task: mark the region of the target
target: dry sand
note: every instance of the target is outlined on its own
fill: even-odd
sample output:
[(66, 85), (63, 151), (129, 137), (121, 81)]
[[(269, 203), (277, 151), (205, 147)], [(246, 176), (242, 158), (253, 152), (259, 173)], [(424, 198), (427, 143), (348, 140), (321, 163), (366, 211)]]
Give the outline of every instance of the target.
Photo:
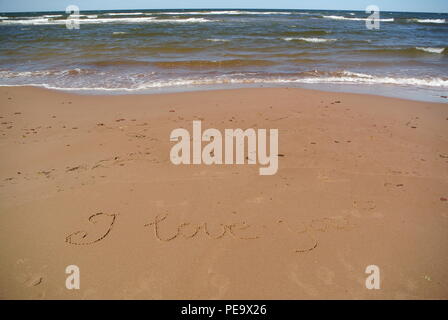
[[(331, 93), (297, 89), (246, 89), (150, 95), (109, 96), (83, 96), (32, 88), (2, 87), (0, 91), (0, 299), (121, 299), (125, 298), (148, 299), (391, 299), (448, 298), (448, 105), (353, 94)], [(204, 128), (279, 128), (279, 172), (273, 176), (259, 176), (258, 165), (173, 166), (169, 158), (171, 130), (181, 127), (191, 130), (192, 121), (200, 119)], [(81, 290), (67, 290), (65, 268), (72, 263), (80, 267)], [(367, 265), (378, 265), (381, 272), (381, 290), (366, 290)], [(156, 218), (163, 219), (156, 231), (152, 223)]]

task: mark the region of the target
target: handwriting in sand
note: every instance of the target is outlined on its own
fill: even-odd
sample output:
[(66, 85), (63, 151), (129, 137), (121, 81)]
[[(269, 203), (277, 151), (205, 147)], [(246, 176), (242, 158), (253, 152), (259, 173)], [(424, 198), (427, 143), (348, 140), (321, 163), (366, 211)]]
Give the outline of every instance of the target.
[[(158, 215), (152, 220), (143, 226), (152, 229), (155, 238), (159, 241), (168, 242), (175, 240), (187, 240), (197, 238), (201, 233), (209, 239), (216, 240), (223, 239), (227, 237), (239, 240), (255, 240), (260, 239), (266, 236), (259, 231), (248, 235), (246, 231), (250, 231), (253, 226), (245, 222), (241, 222), (225, 224), (220, 223), (218, 230), (211, 232), (208, 222), (197, 223), (185, 222), (178, 225), (170, 232), (166, 222), (169, 215), (165, 214), (163, 215)], [(275, 223), (282, 226), (293, 235), (305, 235), (308, 239), (307, 243), (311, 243), (308, 247), (294, 249), (296, 253), (301, 253), (310, 252), (318, 247), (319, 241), (316, 234), (332, 231), (350, 230), (355, 226), (351, 220), (353, 216), (349, 214), (344, 216), (331, 217), (327, 217), (300, 222), (301, 228), (291, 227), (291, 224), (287, 223), (281, 219), (277, 220)], [(90, 237), (88, 231), (77, 231), (67, 236), (65, 241), (71, 245), (92, 245), (102, 241), (111, 234), (112, 228), (113, 230), (118, 214), (96, 213), (88, 218), (89, 223), (96, 224), (100, 218), (103, 222), (101, 228), (103, 231), (96, 236)], [(163, 237), (162, 233), (163, 228), (163, 234), (168, 234)]]

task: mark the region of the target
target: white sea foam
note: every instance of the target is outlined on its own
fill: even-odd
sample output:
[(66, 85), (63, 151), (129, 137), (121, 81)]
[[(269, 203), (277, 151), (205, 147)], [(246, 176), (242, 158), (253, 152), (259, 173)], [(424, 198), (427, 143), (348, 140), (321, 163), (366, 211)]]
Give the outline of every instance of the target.
[(196, 23), (213, 22), (213, 20), (211, 20), (203, 18), (190, 18), (186, 19), (157, 19), (152, 21), (152, 22), (159, 23)]
[(227, 39), (207, 39), (207, 41), (216, 42), (227, 42), (231, 40)]
[(247, 11), (232, 10), (230, 11), (197, 11), (175, 12), (158, 12), (155, 14), (166, 15), (277, 15), (275, 14), (282, 15), (290, 15), (294, 13), (290, 12), (267, 12)]
[(444, 19), (409, 19), (409, 20), (418, 22), (419, 23), (435, 23), (439, 24), (446, 23), (446, 20)]
[[(360, 21), (365, 21), (369, 18), (353, 18), (341, 16), (335, 16), (331, 15), (329, 16), (323, 16), (323, 18), (337, 20), (343, 20)], [(381, 19), (374, 19), (382, 22), (393, 22), (394, 20), (394, 18), (387, 18), (383, 19), (379, 18)]]
[[(213, 21), (203, 18), (174, 19), (157, 19), (153, 17), (138, 17), (136, 18), (101, 18), (81, 19), (79, 20), (81, 24), (95, 24), (118, 23), (135, 23), (139, 24), (144, 23), (197, 23), (208, 22)], [(21, 20), (9, 20), (1, 21), (0, 25), (39, 25), (66, 24), (66, 19), (56, 20), (51, 20), (47, 18), (37, 18), (39, 19)]]
[(49, 71), (25, 71), (21, 72), (9, 71), (0, 71), (0, 77), (3, 78), (9, 78), (22, 77), (41, 76), (49, 75)]
[(283, 40), (288, 41), (295, 41), (293, 40), (309, 42), (313, 43), (317, 43), (332, 42), (337, 41), (337, 39), (332, 39), (318, 38), (314, 38), (296, 37), (291, 37), (287, 38), (282, 38)]
[(130, 12), (128, 13), (106, 13), (105, 15), (115, 16), (119, 16), (124, 15), (124, 16), (135, 15), (142, 15), (145, 13), (139, 12)]
[(386, 84), (414, 86), (437, 87), (448, 87), (448, 80), (440, 78), (407, 78), (399, 77), (377, 76), (367, 74), (344, 71), (341, 76), (317, 77), (297, 79), (298, 82), (311, 83), (344, 83), (367, 84)]
[(432, 53), (440, 54), (444, 52), (445, 48), (441, 48), (425, 47), (416, 47), (417, 50), (420, 50), (425, 52)]
[(63, 85), (52, 85), (44, 83), (8, 84), (0, 84), (0, 86), (34, 86), (69, 91), (127, 92), (135, 92), (152, 89), (174, 87), (190, 87), (199, 86), (243, 84), (247, 85), (256, 84), (317, 84), (321, 83), (332, 84), (358, 84), (369, 85), (373, 84), (388, 85), (395, 85), (411, 87), (419, 87), (448, 88), (448, 80), (440, 78), (407, 78), (399, 77), (377, 76), (367, 74), (345, 71), (335, 75), (314, 76), (291, 78), (268, 77), (266, 78), (232, 78), (232, 76), (223, 76), (207, 78), (182, 78), (167, 80), (154, 80), (142, 83), (127, 86), (116, 87), (116, 81), (110, 86), (101, 86), (67, 87)]
[(290, 15), (294, 13), (292, 12), (258, 12), (242, 11), (241, 14), (256, 15)]
[(153, 14), (162, 15), (205, 15), (230, 14), (238, 14), (238, 11), (211, 11), (207, 12), (195, 11), (188, 11), (186, 12), (156, 12)]
[(70, 75), (77, 75), (84, 74), (95, 73), (95, 71), (85, 69), (75, 68), (74, 69), (58, 70), (46, 70), (24, 71), (8, 71), (6, 70), (0, 71), (0, 78), (6, 79), (11, 78), (16, 78), (39, 77), (63, 76)]
[(23, 17), (12, 17), (10, 18), (25, 19), (34, 19), (43, 18), (40, 16), (25, 16)]
[(54, 21), (50, 20), (47, 18), (32, 18), (34, 19), (20, 20), (10, 20), (2, 21), (1, 20), (0, 25), (34, 25), (53, 24), (61, 24), (66, 22), (61, 20), (60, 21), (56, 20)]

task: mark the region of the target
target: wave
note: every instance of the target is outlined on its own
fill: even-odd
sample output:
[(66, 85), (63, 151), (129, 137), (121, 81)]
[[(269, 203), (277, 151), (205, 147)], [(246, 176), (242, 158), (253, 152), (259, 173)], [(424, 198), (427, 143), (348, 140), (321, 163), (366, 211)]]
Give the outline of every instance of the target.
[[(203, 18), (198, 18), (176, 19), (157, 19), (153, 17), (148, 17), (150, 18), (116, 18), (118, 19), (112, 18), (118, 22), (119, 22), (125, 19), (127, 23), (143, 22), (158, 23), (199, 23), (212, 22), (215, 20), (211, 20)], [(110, 19), (97, 19), (100, 20), (112, 20)], [(110, 21), (105, 21), (105, 23), (109, 22)]]
[[(93, 18), (87, 19), (79, 19), (79, 24), (95, 24), (118, 23), (126, 23), (124, 24), (135, 23), (139, 24), (142, 23), (196, 23), (211, 22), (212, 20), (201, 18), (174, 19), (157, 19), (153, 17), (138, 17), (136, 18), (101, 18), (97, 19)], [(54, 20), (46, 18), (37, 18), (39, 19), (21, 20), (5, 20), (0, 22), (0, 25), (52, 25), (56, 24), (57, 25), (66, 24), (67, 19)]]
[(131, 92), (159, 88), (171, 87), (219, 85), (236, 84), (270, 84), (274, 85), (289, 84), (317, 84), (321, 83), (330, 84), (355, 84), (370, 85), (374, 84), (385, 85), (392, 85), (417, 87), (448, 88), (448, 78), (430, 77), (421, 78), (407, 77), (400, 77), (382, 76), (366, 74), (347, 71), (333, 72), (310, 71), (301, 73), (294, 76), (277, 76), (247, 77), (248, 74), (238, 73), (240, 74), (218, 76), (214, 77), (192, 78), (184, 78), (151, 80), (126, 86), (119, 86), (115, 80), (108, 85), (102, 86), (95, 85), (89, 86), (80, 86), (74, 87), (44, 83), (37, 83), (33, 82), (20, 84), (0, 84), (0, 86), (38, 86), (51, 89), (55, 89), (71, 91), (104, 91)]
[(440, 54), (444, 52), (445, 50), (445, 48), (441, 48), (425, 47), (416, 47), (417, 50), (420, 50), (425, 52), (432, 53)]
[(179, 61), (169, 61), (153, 62), (152, 64), (157, 67), (162, 68), (174, 69), (179, 68), (204, 69), (211, 68), (232, 68), (237, 67), (260, 66), (267, 66), (277, 64), (273, 61), (264, 60), (236, 59), (230, 60), (213, 61), (203, 60)]
[(158, 54), (162, 53), (177, 54), (184, 54), (203, 51), (204, 49), (203, 47), (195, 46), (183, 47), (172, 45), (167, 45), (163, 46), (159, 46), (139, 47), (134, 47), (133, 50), (134, 51), (141, 53), (153, 53)]
[(448, 79), (436, 78), (416, 78), (410, 77), (406, 78), (400, 77), (377, 76), (366, 74), (347, 71), (341, 71), (343, 72), (338, 72), (326, 77), (316, 77), (314, 78), (300, 79), (306, 83), (343, 83), (366, 84), (385, 84), (404, 85), (413, 86), (436, 87), (448, 87)]
[(197, 11), (175, 12), (158, 12), (154, 14), (163, 15), (289, 15), (293, 14), (293, 12), (271, 11), (246, 11), (234, 10), (231, 10), (227, 11)]
[(389, 85), (448, 88), (448, 80), (444, 80), (439, 78), (433, 79), (405, 78), (379, 77), (369, 77), (347, 76), (345, 77), (300, 78), (295, 79), (281, 78), (268, 78), (264, 79), (260, 78), (213, 78), (191, 79), (182, 79), (158, 81), (153, 81), (141, 84), (131, 87), (100, 87), (96, 86), (88, 87), (68, 87), (46, 84), (47, 83), (39, 84), (31, 83), (18, 85), (0, 84), (0, 86), (34, 86), (67, 91), (91, 91), (114, 92), (135, 92), (159, 88), (176, 87), (185, 87), (218, 85), (267, 84), (275, 85), (282, 84), (351, 84), (361, 84), (368, 85), (372, 84)]
[(26, 77), (35, 77), (51, 75), (52, 73), (49, 71), (25, 71), (21, 72), (9, 71), (0, 71), (0, 77), (3, 78), (7, 78)]
[(377, 55), (381, 55), (414, 56), (419, 55), (427, 53), (435, 53), (444, 54), (448, 53), (447, 48), (434, 48), (416, 47), (408, 48), (376, 48), (372, 49), (356, 50), (352, 52), (356, 53), (367, 54)]
[(332, 33), (330, 32), (332, 31), (322, 30), (306, 30), (304, 31), (299, 31), (298, 33), (302, 35), (324, 35)]
[(272, 33), (250, 33), (246, 35), (251, 36), (267, 36), (276, 37), (280, 36), (285, 37), (289, 37), (310, 36), (324, 36), (332, 33), (330, 32), (332, 31), (322, 30), (301, 30), (299, 31), (287, 31)]
[[(134, 66), (152, 66), (164, 69), (176, 69), (180, 68), (195, 69), (209, 69), (228, 68), (252, 66), (268, 66), (277, 64), (276, 62), (268, 60), (246, 59), (230, 59), (226, 60), (217, 61), (201, 60), (192, 60), (184, 61), (180, 60), (166, 61), (150, 61), (128, 60), (101, 60), (86, 62), (85, 61), (84, 66), (103, 67)], [(51, 70), (46, 71), (19, 72), (7, 71), (0, 71), (0, 76), (8, 77), (29, 76), (39, 76), (62, 75), (66, 74), (69, 71), (65, 70), (59, 72)], [(97, 72), (89, 69), (76, 69), (78, 73), (84, 72), (84, 70), (91, 72)]]
[(91, 66), (101, 67), (122, 66), (144, 66), (151, 65), (151, 63), (150, 62), (134, 60), (99, 60), (97, 61), (85, 62), (84, 65)]
[(106, 13), (103, 15), (116, 16), (122, 16), (139, 15), (143, 15), (146, 13), (138, 12), (129, 12), (127, 13)]
[(288, 41), (295, 41), (293, 40), (309, 42), (314, 43), (318, 43), (333, 42), (338, 40), (336, 39), (332, 39), (318, 38), (314, 38), (296, 37), (291, 37), (287, 38), (282, 38), (283, 40)]
[(32, 77), (45, 77), (54, 76), (58, 77), (63, 76), (71, 76), (78, 75), (93, 74), (97, 74), (98, 72), (91, 70), (86, 69), (74, 68), (75, 69), (57, 70), (46, 70), (24, 71), (16, 71), (0, 70), (0, 78), (10, 79), (12, 78), (16, 78), (23, 77), (21, 78)]
[(2, 21), (1, 20), (0, 25), (32, 25), (51, 24), (60, 24), (64, 23), (65, 25), (65, 19), (64, 21), (60, 20), (61, 21), (55, 20), (50, 20), (47, 18), (37, 18), (39, 19), (19, 20), (10, 20)]
[(444, 19), (408, 19), (406, 20), (410, 22), (427, 23), (432, 23), (441, 24), (446, 23), (446, 20)]
[[(322, 16), (322, 18), (337, 20), (343, 20), (360, 21), (366, 21), (370, 18), (356, 18), (340, 16), (336, 16), (330, 15), (332, 16)], [(381, 19), (374, 19), (381, 22), (393, 22), (394, 20), (394, 18), (387, 18), (383, 19), (379, 18)]]
[(253, 11), (242, 11), (238, 14), (249, 15), (290, 15), (294, 13), (290, 12), (283, 12), (277, 11), (265, 12), (259, 11), (261, 12)]
[(232, 40), (227, 39), (216, 39), (212, 38), (210, 39), (206, 39), (207, 41), (216, 42), (228, 42)]
[(238, 14), (239, 11), (212, 11), (208, 12), (198, 11), (191, 11), (187, 12), (157, 12), (153, 14), (162, 15), (208, 15), (227, 14)]

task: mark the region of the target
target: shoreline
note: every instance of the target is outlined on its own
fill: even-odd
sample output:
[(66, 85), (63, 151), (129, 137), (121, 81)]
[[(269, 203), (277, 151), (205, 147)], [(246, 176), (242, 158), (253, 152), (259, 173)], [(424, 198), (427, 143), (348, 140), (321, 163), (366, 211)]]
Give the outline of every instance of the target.
[[(432, 103), (362, 94), (329, 92), (294, 88), (260, 88), (137, 95), (83, 95), (33, 87), (0, 87), (0, 243), (0, 299), (448, 299), (448, 244), (446, 233), (448, 221), (448, 111), (446, 103)], [(215, 128), (222, 132), (228, 128), (279, 129), (278, 171), (273, 176), (259, 176), (259, 165), (174, 165), (170, 160), (170, 133), (177, 128), (191, 129), (194, 120), (201, 120), (203, 129)], [(381, 270), (381, 290), (367, 290), (365, 268), (376, 264)], [(73, 264), (80, 268), (81, 290), (66, 290), (66, 267)]]
[[(0, 89), (17, 88), (33, 88), (46, 91), (57, 92), (82, 96), (143, 96), (162, 95), (177, 94), (197, 92), (212, 92), (217, 91), (240, 90), (280, 89), (295, 90), (295, 89), (338, 94), (349, 94), (370, 96), (418, 102), (436, 103), (440, 103), (444, 104), (448, 103), (448, 96), (444, 95), (435, 95), (431, 97), (423, 94), (415, 93), (415, 88), (405, 87), (400, 90), (406, 90), (413, 91), (413, 98), (408, 96), (406, 98), (404, 92), (396, 93), (396, 87), (390, 87), (382, 85), (378, 85), (374, 88), (368, 85), (352, 84), (305, 84), (301, 86), (255, 86), (249, 85), (245, 86), (237, 85), (225, 85), (199, 86), (183, 88), (177, 87), (156, 88), (147, 90), (125, 89), (129, 91), (119, 91), (115, 92), (115, 89), (85, 89), (57, 88), (47, 87), (40, 85), (0, 85)], [(371, 93), (379, 87), (384, 91), (378, 93)], [(352, 91), (346, 89), (347, 87), (352, 88)]]

